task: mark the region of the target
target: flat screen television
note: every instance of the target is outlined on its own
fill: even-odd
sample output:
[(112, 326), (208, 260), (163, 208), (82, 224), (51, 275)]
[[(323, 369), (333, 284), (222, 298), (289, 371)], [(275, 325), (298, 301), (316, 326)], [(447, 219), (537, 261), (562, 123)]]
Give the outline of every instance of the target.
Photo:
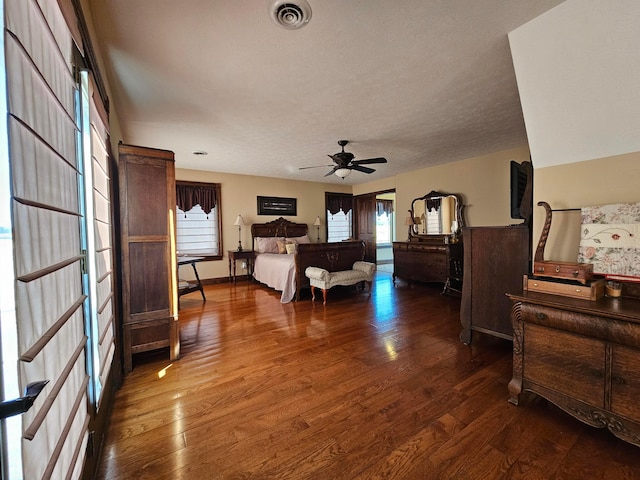
[(528, 179), (528, 171), (525, 165), (512, 160), (510, 163), (510, 199), (511, 219), (524, 219), (525, 217), (520, 211)]

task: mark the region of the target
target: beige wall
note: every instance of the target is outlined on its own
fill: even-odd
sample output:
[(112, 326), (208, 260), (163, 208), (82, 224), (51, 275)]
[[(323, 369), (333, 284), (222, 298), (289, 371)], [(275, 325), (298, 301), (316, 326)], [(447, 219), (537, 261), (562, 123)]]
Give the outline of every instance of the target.
[[(413, 199), (435, 190), (461, 194), (466, 204), (465, 218), (468, 226), (503, 225), (519, 222), (510, 218), (510, 193), (509, 160), (521, 162), (530, 159), (527, 146), (419, 170), (354, 186), (354, 195), (396, 189), (396, 228), (398, 232), (405, 232), (404, 220), (405, 214)], [(222, 278), (228, 275), (228, 258), (225, 250), (236, 249), (239, 234), (233, 223), (238, 214), (242, 214), (247, 226), (242, 228), (242, 240), (244, 248), (251, 248), (249, 224), (274, 220), (276, 216), (257, 216), (256, 195), (297, 198), (298, 215), (287, 219), (308, 224), (311, 238), (316, 239), (316, 230), (313, 223), (318, 214), (324, 221), (324, 195), (326, 191), (350, 193), (352, 186), (287, 180), (181, 169), (176, 170), (176, 179), (183, 180), (222, 183), (223, 208), (222, 213), (224, 258), (220, 261), (201, 263), (198, 268), (201, 278)], [(578, 208), (589, 205), (640, 201), (640, 152), (630, 154), (539, 169), (534, 169), (534, 205), (543, 200), (550, 204), (553, 209)], [(546, 259), (576, 261), (579, 239), (579, 212), (555, 212), (545, 254)], [(534, 206), (534, 225), (532, 237), (534, 249), (537, 244), (544, 219), (544, 209)], [(325, 239), (325, 226), (320, 228), (321, 240)], [(186, 269), (183, 276), (190, 279), (189, 273)]]
[(382, 180), (354, 186), (354, 195), (384, 190), (387, 185), (396, 189), (396, 204), (399, 212), (396, 218), (396, 232), (406, 232), (404, 220), (413, 200), (428, 193), (433, 190), (461, 194), (466, 206), (464, 214), (467, 226), (504, 225), (520, 222), (510, 218), (510, 169), (509, 162), (513, 160), (520, 162), (529, 160), (529, 151), (527, 146), (517, 148), (410, 172), (396, 176), (392, 182)]
[[(182, 169), (176, 169), (176, 180), (221, 183), (222, 207), (222, 225), (224, 258), (219, 261), (203, 262), (198, 265), (198, 273), (202, 279), (228, 277), (228, 261), (227, 250), (236, 250), (238, 243), (238, 227), (232, 226), (238, 214), (242, 215), (246, 226), (242, 228), (242, 243), (244, 249), (251, 249), (251, 241), (250, 224), (255, 223), (262, 223), (274, 220), (279, 216), (257, 216), (257, 196), (272, 196), (297, 198), (297, 215), (285, 217), (290, 221), (309, 224), (309, 237), (314, 241), (317, 237), (317, 230), (313, 223), (318, 215), (324, 224), (325, 192), (351, 193), (351, 186), (288, 180), (272, 178)], [(190, 273), (187, 268), (182, 268), (180, 274), (182, 278), (190, 279)], [(325, 226), (320, 226), (320, 240), (325, 241)], [(246, 271), (242, 271), (238, 261), (237, 274), (246, 274)]]
[[(509, 162), (513, 160), (521, 162), (529, 159), (528, 147), (522, 147), (419, 170), (384, 179), (376, 180), (352, 187), (354, 195), (391, 190), (395, 189), (397, 214), (395, 228), (397, 232), (405, 232), (404, 219), (413, 199), (424, 195), (433, 190), (461, 194), (466, 205), (465, 214), (466, 223), (471, 226), (502, 225), (519, 222), (510, 218), (510, 175)], [(221, 183), (223, 209), (222, 214), (224, 260), (202, 263), (197, 267), (201, 278), (222, 278), (228, 275), (228, 258), (225, 251), (237, 248), (238, 232), (233, 223), (238, 214), (242, 214), (247, 226), (242, 228), (242, 240), (244, 248), (250, 248), (251, 239), (249, 224), (274, 220), (276, 216), (257, 216), (256, 196), (277, 196), (298, 198), (298, 215), (288, 220), (308, 224), (311, 238), (316, 239), (316, 230), (313, 223), (318, 215), (324, 220), (324, 196), (326, 191), (351, 193), (352, 186), (298, 181), (181, 169), (176, 169), (176, 179), (182, 180)], [(325, 226), (320, 228), (321, 242), (325, 239)], [(180, 273), (185, 278), (190, 279), (190, 272), (186, 269)]]
[[(539, 201), (545, 201), (554, 209), (566, 209), (594, 205), (633, 202), (640, 202), (640, 151), (629, 154), (538, 169), (534, 173), (534, 205)], [(545, 252), (545, 260), (576, 261), (580, 236), (580, 211), (576, 212), (554, 212), (551, 229)], [(545, 217), (543, 207), (534, 206), (533, 246), (537, 246)]]

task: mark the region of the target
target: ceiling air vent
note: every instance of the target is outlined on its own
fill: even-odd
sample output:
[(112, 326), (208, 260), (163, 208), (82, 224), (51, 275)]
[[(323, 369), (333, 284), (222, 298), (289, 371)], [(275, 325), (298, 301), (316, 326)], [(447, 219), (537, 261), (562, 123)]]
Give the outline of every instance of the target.
[(311, 18), (311, 8), (306, 0), (295, 0), (295, 2), (289, 2), (281, 0), (274, 0), (270, 6), (270, 14), (273, 21), (284, 28), (289, 29), (297, 29), (301, 28), (307, 24)]

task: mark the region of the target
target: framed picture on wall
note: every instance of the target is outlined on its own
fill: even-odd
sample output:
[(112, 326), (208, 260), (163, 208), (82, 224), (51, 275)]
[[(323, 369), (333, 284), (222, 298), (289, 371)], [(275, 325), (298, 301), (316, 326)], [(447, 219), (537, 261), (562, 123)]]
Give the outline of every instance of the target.
[(295, 198), (274, 197), (258, 196), (257, 199), (257, 207), (258, 215), (269, 215), (292, 216), (297, 215), (297, 199)]

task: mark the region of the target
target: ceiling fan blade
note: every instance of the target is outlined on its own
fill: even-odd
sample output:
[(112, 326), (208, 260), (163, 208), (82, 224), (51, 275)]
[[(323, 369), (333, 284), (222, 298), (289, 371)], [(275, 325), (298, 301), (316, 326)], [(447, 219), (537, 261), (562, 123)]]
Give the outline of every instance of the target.
[(325, 175), (323, 176), (327, 177), (332, 175), (336, 172), (335, 171), (342, 167), (338, 166), (334, 166), (331, 171), (330, 171)]
[(333, 167), (333, 165), (317, 165), (317, 166), (299, 167), (299, 170), (310, 169), (316, 168), (320, 168)]
[(370, 168), (361, 166), (359, 165), (353, 165), (348, 168), (369, 174), (375, 172), (375, 169)]
[(380, 157), (376, 157), (378, 158), (374, 158), (359, 160), (355, 160), (351, 163), (355, 165), (372, 164), (376, 164), (387, 163), (387, 162), (386, 158)]

